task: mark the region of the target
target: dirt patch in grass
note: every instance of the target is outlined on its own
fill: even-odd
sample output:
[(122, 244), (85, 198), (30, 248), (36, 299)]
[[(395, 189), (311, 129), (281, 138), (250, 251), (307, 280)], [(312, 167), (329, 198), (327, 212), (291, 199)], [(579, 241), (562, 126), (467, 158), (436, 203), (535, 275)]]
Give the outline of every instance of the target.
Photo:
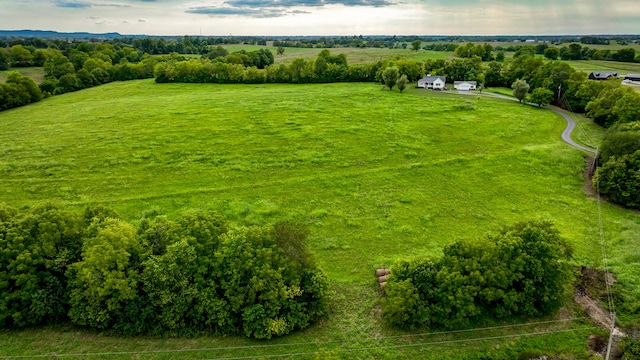
[[(609, 312), (602, 306), (601, 301), (607, 297), (607, 283), (611, 285), (618, 281), (614, 277), (610, 272), (606, 277), (604, 272), (600, 270), (585, 267), (581, 267), (579, 271), (580, 275), (574, 287), (574, 301), (584, 310), (586, 315), (597, 325), (606, 329), (611, 329), (611, 318)], [(614, 336), (626, 336), (621, 330), (616, 327), (614, 331)]]

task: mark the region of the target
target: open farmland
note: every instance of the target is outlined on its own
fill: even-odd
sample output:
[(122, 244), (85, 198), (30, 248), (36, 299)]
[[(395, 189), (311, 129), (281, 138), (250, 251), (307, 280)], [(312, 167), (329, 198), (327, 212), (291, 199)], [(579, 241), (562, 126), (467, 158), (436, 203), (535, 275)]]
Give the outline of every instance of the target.
[(607, 71), (618, 72), (621, 77), (629, 73), (640, 73), (640, 64), (638, 63), (617, 62), (613, 61), (595, 60), (577, 60), (573, 61), (565, 61), (577, 70), (582, 71), (588, 72), (595, 71)]
[(23, 68), (20, 67), (16, 68), (12, 68), (9, 70), (0, 71), (0, 83), (4, 83), (6, 80), (8, 72), (16, 71), (24, 75), (32, 78), (37, 84), (41, 83), (44, 79), (45, 75), (43, 67), (27, 67)]
[[(419, 61), (427, 59), (450, 59), (454, 57), (453, 52), (444, 52), (425, 50), (413, 51), (409, 49), (369, 48), (336, 47), (328, 49), (332, 55), (336, 55), (345, 54), (349, 60), (349, 63), (364, 63), (377, 61), (397, 57), (406, 59)], [(268, 49), (273, 53), (275, 64), (289, 64), (298, 58), (302, 58), (308, 61), (311, 60), (315, 61), (322, 48), (305, 48), (285, 47), (285, 52), (281, 55), (277, 55), (277, 47), (270, 46), (248, 45), (224, 45), (223, 47), (230, 53), (242, 50), (249, 51), (254, 51), (262, 49)]]
[[(304, 331), (268, 344), (308, 343), (299, 348), (245, 349), (226, 352), (225, 356), (327, 351), (327, 356), (346, 349), (371, 347), (373, 338), (403, 334), (381, 323), (373, 269), (391, 264), (395, 259), (423, 254), (438, 256), (444, 245), (459, 239), (470, 240), (507, 224), (523, 220), (552, 220), (575, 249), (576, 265), (600, 266), (597, 204), (583, 189), (584, 154), (559, 140), (565, 120), (546, 110), (489, 97), (463, 96), (413, 89), (403, 94), (385, 91), (375, 84), (263, 85), (158, 84), (149, 80), (110, 84), (46, 99), (39, 103), (0, 113), (0, 200), (19, 207), (51, 200), (77, 208), (92, 202), (107, 204), (132, 222), (148, 214), (174, 214), (195, 209), (215, 209), (236, 223), (263, 224), (290, 218), (310, 225), (310, 247), (329, 276), (336, 293), (330, 318)], [(24, 354), (118, 351), (137, 351), (265, 344), (243, 339), (202, 338), (191, 340), (116, 339), (74, 331), (62, 332), (46, 329), (0, 333), (0, 347), (15, 355)], [(413, 358), (430, 354), (455, 358), (467, 352), (492, 351), (501, 345), (581, 353), (588, 331), (547, 335), (538, 342), (533, 338), (422, 346), (341, 353), (345, 356), (372, 358)], [(621, 282), (640, 296), (639, 244), (640, 218), (636, 213), (603, 203), (604, 232), (609, 241), (610, 267)], [(456, 334), (437, 338), (393, 339), (372, 343), (388, 346), (451, 340)], [(467, 338), (509, 335), (522, 330), (508, 330), (467, 334)], [(199, 353), (172, 353), (164, 357), (217, 357), (222, 355), (204, 351)], [(541, 326), (525, 328), (522, 333), (549, 329)]]

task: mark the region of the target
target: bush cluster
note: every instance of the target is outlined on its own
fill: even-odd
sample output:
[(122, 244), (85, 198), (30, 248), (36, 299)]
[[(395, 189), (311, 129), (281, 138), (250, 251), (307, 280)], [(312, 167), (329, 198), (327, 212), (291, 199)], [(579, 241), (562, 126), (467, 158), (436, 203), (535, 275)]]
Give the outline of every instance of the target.
[(401, 261), (392, 266), (392, 273), (386, 285), (387, 296), (383, 299), (383, 318), (390, 323), (401, 328), (434, 327), (454, 328), (469, 326), (483, 319), (492, 318), (506, 318), (516, 316), (541, 316), (557, 310), (563, 302), (566, 287), (570, 284), (571, 270), (567, 261), (571, 256), (571, 250), (550, 222), (526, 222), (507, 227), (500, 232), (474, 242), (456, 242), (445, 247), (443, 257), (439, 259), (420, 258), (410, 261)]
[(640, 208), (640, 121), (625, 123), (618, 123), (607, 131), (600, 149), (599, 166), (592, 181), (601, 194), (614, 202), (633, 208)]
[(216, 334), (242, 335), (255, 338), (269, 338), (307, 327), (327, 311), (330, 292), (326, 277), (314, 264), (305, 246), (307, 231), (295, 223), (282, 223), (265, 227), (230, 227), (223, 218), (213, 212), (198, 212), (184, 215), (174, 221), (162, 216), (142, 220), (137, 227), (122, 220), (111, 210), (101, 207), (88, 207), (82, 215), (53, 205), (44, 205), (22, 212), (0, 203), (0, 327), (12, 328), (69, 321), (80, 326), (126, 334), (177, 335), (204, 332)]

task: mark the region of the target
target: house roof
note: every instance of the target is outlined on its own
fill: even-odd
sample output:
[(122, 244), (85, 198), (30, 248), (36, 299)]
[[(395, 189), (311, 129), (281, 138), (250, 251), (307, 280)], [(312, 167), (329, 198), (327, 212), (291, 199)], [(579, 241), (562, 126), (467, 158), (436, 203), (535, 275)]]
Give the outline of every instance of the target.
[(423, 78), (418, 81), (420, 81), (433, 82), (438, 79), (440, 79), (444, 82), (446, 82), (446, 76), (424, 76)]
[(591, 75), (595, 78), (605, 79), (612, 76), (617, 77), (619, 73), (615, 72), (593, 72), (589, 75)]
[(628, 74), (624, 77), (627, 78), (640, 78), (640, 74)]
[(477, 82), (475, 81), (454, 81), (454, 86), (457, 85), (464, 84), (462, 83), (467, 83), (473, 85), (477, 85)]

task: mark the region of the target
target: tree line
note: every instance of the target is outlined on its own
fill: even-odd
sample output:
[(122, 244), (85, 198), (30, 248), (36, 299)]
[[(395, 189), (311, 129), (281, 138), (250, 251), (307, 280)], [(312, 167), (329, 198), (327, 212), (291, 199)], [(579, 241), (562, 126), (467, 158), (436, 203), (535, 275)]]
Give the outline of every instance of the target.
[(295, 223), (283, 222), (270, 226), (232, 226), (216, 213), (203, 211), (185, 214), (174, 220), (161, 216), (143, 219), (136, 225), (126, 222), (110, 209), (100, 206), (88, 206), (81, 213), (50, 204), (19, 210), (0, 203), (0, 328), (12, 328), (66, 322), (93, 329), (123, 334), (174, 335), (205, 333), (224, 335), (242, 335), (255, 338), (269, 338), (307, 327), (327, 312), (331, 294), (326, 277), (316, 265), (306, 248), (307, 229)]
[[(619, 204), (632, 208), (640, 209), (640, 120), (635, 121), (617, 123), (608, 130), (600, 147), (598, 166), (593, 179), (594, 186), (608, 199)], [(640, 119), (640, 116), (635, 118)]]

